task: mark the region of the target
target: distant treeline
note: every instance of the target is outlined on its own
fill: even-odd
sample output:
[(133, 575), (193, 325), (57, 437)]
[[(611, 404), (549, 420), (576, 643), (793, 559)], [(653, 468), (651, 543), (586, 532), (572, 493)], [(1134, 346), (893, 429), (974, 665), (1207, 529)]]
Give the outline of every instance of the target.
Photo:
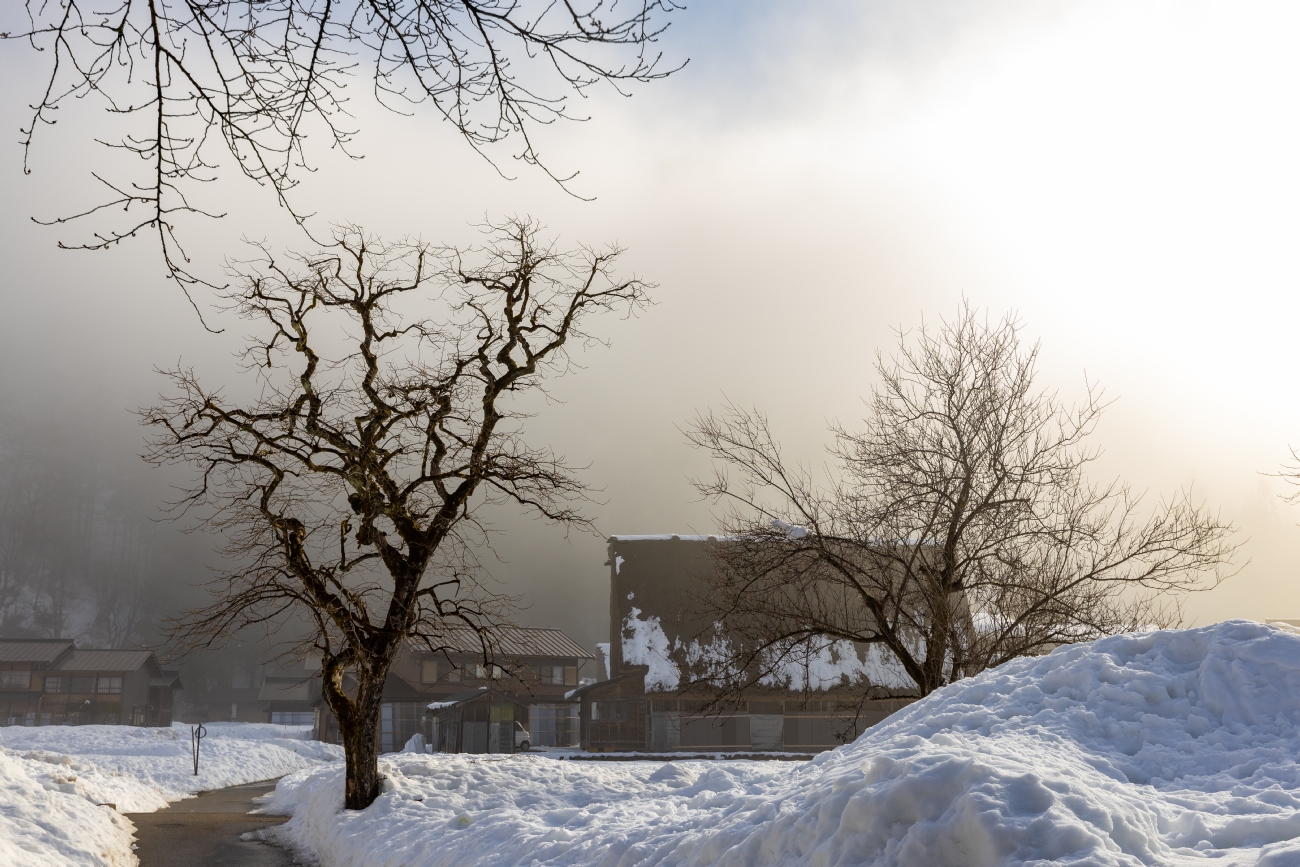
[(0, 635), (7, 637), (71, 637), (88, 646), (152, 645), (160, 641), (165, 620), (198, 596), (193, 586), (206, 578), (207, 540), (183, 534), (177, 526), (159, 519), (163, 485), (129, 448), (116, 448), (90, 420), (0, 417)]

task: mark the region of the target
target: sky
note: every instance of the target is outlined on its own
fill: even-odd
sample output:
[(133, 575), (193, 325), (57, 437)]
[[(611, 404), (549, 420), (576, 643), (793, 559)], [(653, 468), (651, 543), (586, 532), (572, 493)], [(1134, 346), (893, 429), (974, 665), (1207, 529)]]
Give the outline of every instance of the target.
[[(790, 454), (820, 467), (830, 422), (861, 419), (877, 351), (890, 352), (897, 331), (952, 315), (964, 300), (995, 315), (1017, 311), (1027, 339), (1042, 341), (1040, 382), (1073, 400), (1091, 380), (1115, 400), (1094, 437), (1104, 452), (1095, 474), (1122, 478), (1155, 499), (1185, 488), (1240, 527), (1239, 574), (1185, 604), (1190, 623), (1234, 618), (1300, 618), (1300, 510), (1279, 499), (1288, 487), (1275, 474), (1300, 440), (1293, 330), (1300, 319), (1299, 200), (1300, 9), (1289, 3), (759, 2), (699, 0), (677, 16), (661, 43), (668, 57), (691, 61), (669, 80), (634, 88), (631, 99), (600, 91), (575, 107), (592, 119), (545, 129), (541, 149), (558, 173), (580, 169), (573, 196), (500, 151), (508, 181), (432, 116), (399, 117), (375, 108), (357, 87), (358, 162), (324, 151), (299, 194), (319, 225), (349, 220), (381, 234), (466, 244), (485, 215), (534, 214), (567, 243), (622, 243), (625, 269), (656, 283), (654, 307), (635, 320), (609, 322), (610, 346), (584, 354), (586, 368), (555, 384), (555, 402), (531, 426), (537, 437), (582, 464), (601, 501), (592, 511), (602, 534), (712, 531), (712, 506), (699, 502), (689, 481), (709, 469), (680, 432), (694, 415), (727, 399), (766, 410)], [(184, 360), (212, 379), (230, 375), (238, 328), (212, 336), (161, 273), (148, 240), (92, 255), (55, 249), (70, 230), (32, 223), (88, 198), (99, 149), (85, 141), (94, 113), (70, 114), (40, 140), (30, 175), (23, 175), (16, 131), (37, 88), (31, 53), (9, 44), (0, 51), (0, 111), (14, 133), (0, 153), (4, 315), (0, 317), (0, 399), (40, 427), (97, 431), (109, 460), (141, 474), (141, 496), (165, 496), (166, 479), (137, 462), (141, 434), (128, 410), (151, 402), (162, 384), (151, 369)], [(608, 574), (602, 541), (506, 514), (494, 576), (525, 596), (524, 624), (558, 626), (586, 645), (608, 638)], [(211, 264), (238, 251), (241, 236), (302, 246), (261, 189), (239, 179), (210, 192), (229, 217), (193, 228), (195, 261)]]

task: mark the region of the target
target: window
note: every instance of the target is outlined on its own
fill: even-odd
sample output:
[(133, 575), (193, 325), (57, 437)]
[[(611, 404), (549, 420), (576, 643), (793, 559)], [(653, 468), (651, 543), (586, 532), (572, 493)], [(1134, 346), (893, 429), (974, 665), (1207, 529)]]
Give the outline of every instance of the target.
[(96, 693), (101, 694), (120, 694), (122, 690), (122, 684), (123, 678), (120, 676), (101, 676), (96, 679)]
[(29, 670), (7, 670), (5, 671), (0, 671), (0, 689), (30, 689), (31, 673)]
[(460, 669), (452, 667), (448, 672), (447, 677), (447, 682), (459, 683), (461, 680), (462, 673)]
[(281, 712), (271, 712), (271, 720), (272, 724), (282, 725), (299, 726), (313, 725), (315, 720), (314, 712), (309, 711)]
[(474, 677), (477, 679), (497, 679), (503, 676), (503, 669), (499, 666), (494, 664), (488, 665), (477, 663), (474, 666)]
[(542, 665), (539, 669), (539, 676), (542, 683), (550, 685), (578, 685), (578, 670), (576, 666)]
[(60, 676), (49, 675), (45, 677), (44, 690), (47, 693), (59, 693), (64, 691), (67, 686), (67, 678)]
[(529, 729), (531, 743), (535, 746), (556, 746), (561, 747), (578, 746), (580, 742), (580, 705), (576, 703), (564, 703), (560, 704), (536, 704), (529, 707)]
[(96, 678), (83, 676), (73, 676), (69, 678), (69, 691), (74, 694), (90, 694), (94, 692), (95, 682)]
[(420, 679), (421, 683), (428, 684), (438, 682), (439, 664), (437, 660), (421, 660)]
[(628, 701), (592, 701), (591, 706), (591, 719), (595, 721), (626, 721), (628, 714)]

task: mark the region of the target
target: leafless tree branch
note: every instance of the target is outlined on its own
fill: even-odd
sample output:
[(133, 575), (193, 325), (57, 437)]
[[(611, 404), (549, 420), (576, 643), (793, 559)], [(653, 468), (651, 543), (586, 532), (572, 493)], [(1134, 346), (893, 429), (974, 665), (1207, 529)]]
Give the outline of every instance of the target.
[(839, 640), (883, 647), (921, 694), (1017, 656), (1045, 652), (1060, 644), (1178, 622), (1177, 594), (1214, 586), (1229, 575), (1238, 544), (1231, 525), (1181, 493), (1150, 508), (1124, 483), (1093, 484), (1084, 473), (1098, 453), (1087, 442), (1106, 404), (1092, 385), (1081, 404), (1070, 408), (1035, 384), (1038, 347), (1021, 345), (1019, 324), (1010, 316), (993, 325), (967, 306), (938, 330), (899, 335), (898, 355), (877, 361), (880, 383), (869, 402), (870, 416), (862, 429), (834, 426), (836, 482), (818, 487), (808, 470), (788, 465), (763, 413), (734, 406), (699, 415), (686, 436), (715, 459), (717, 473), (696, 485), (703, 495), (723, 505), (729, 541), (719, 547), (722, 567), (710, 592), (716, 618), (738, 641), (734, 670), (746, 672), (745, 683), (769, 677), (793, 658)]
[[(324, 696), (339, 722), (348, 757), (346, 804), (363, 809), (378, 793), (375, 735), (385, 677), (401, 646), (412, 641), (436, 652), (452, 625), (473, 628), (491, 654), (495, 627), (506, 621), (512, 600), (475, 579), (474, 542), (488, 531), (481, 517), (484, 506), (512, 502), (568, 527), (590, 526), (578, 508), (588, 492), (572, 466), (548, 447), (529, 444), (518, 399), (568, 369), (572, 348), (596, 340), (586, 326), (593, 315), (617, 311), (634, 313), (647, 303), (647, 284), (613, 275), (618, 248), (564, 252), (543, 241), (535, 222), (516, 220), (488, 227), (488, 243), (474, 250), (442, 249), (411, 241), (389, 244), (349, 226), (338, 231), (334, 246), (281, 261), (264, 248), (256, 261), (237, 266), (226, 303), (257, 328), (241, 357), (260, 380), (260, 396), (238, 404), (203, 386), (191, 369), (167, 370), (173, 393), (142, 416), (154, 432), (147, 461), (189, 464), (198, 470), (196, 481), (175, 507), (220, 534), (236, 567), (214, 584), (215, 601), (176, 625), (175, 638), (190, 646), (206, 644), (250, 626), (268, 626), (296, 612), (313, 624), (312, 651), (323, 657)], [(358, 682), (353, 695), (344, 688), (345, 671)]]

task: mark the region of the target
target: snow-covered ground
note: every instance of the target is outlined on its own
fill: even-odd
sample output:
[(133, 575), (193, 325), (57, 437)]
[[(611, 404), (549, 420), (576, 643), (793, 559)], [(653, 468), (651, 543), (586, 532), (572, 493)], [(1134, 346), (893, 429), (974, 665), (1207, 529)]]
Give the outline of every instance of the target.
[(282, 780), (272, 804), (295, 815), (278, 833), (331, 867), (346, 865), (737, 865), (989, 865), (1035, 863), (1106, 865), (1300, 865), (1300, 636), (1255, 623), (1235, 621), (1204, 628), (1116, 637), (1009, 664), (951, 686), (897, 714), (852, 744), (803, 764), (779, 762), (569, 762), (533, 755), (505, 757), (402, 754), (384, 757), (385, 794), (365, 812), (342, 813), (342, 767), (330, 764)]
[(133, 865), (137, 862), (130, 848), (133, 825), (119, 813), (151, 812), (197, 792), (273, 778), (342, 757), (340, 748), (307, 740), (311, 729), (256, 724), (212, 723), (201, 747), (200, 775), (193, 776), (189, 727), (179, 724), (169, 729), (116, 726), (50, 727), (0, 727), (0, 863), (6, 867), (31, 867), (51, 865)]
[(340, 752), (274, 726), (209, 725), (201, 777), (190, 776), (188, 728), (157, 730), (116, 727), (0, 729), (0, 865), (131, 865), (130, 823), (114, 811), (152, 810), (194, 791), (293, 773), (279, 784), (269, 807), (294, 814), (275, 834), (330, 867), (385, 865), (732, 865), (964, 865), (1039, 864), (1300, 866), (1300, 635), (1240, 620), (1205, 628), (1116, 637), (1014, 662), (948, 688), (907, 708), (850, 745), (805, 763), (756, 761), (571, 761), (534, 754), (502, 757), (395, 754), (382, 758), (386, 792), (365, 812), (343, 812)]

